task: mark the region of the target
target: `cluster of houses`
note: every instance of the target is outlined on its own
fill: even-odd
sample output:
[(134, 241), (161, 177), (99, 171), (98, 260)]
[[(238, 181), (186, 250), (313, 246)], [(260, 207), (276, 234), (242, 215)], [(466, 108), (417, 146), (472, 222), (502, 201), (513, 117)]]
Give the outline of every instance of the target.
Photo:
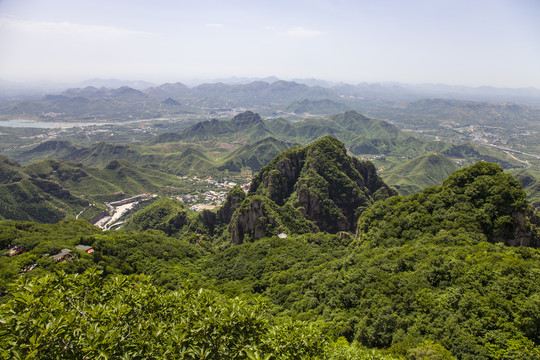
[[(52, 256), (53, 259), (57, 262), (61, 262), (65, 261), (70, 260), (76, 257), (75, 253), (72, 250), (64, 248), (57, 254)], [(90, 254), (94, 252), (94, 250), (91, 246), (83, 245), (76, 245), (76, 249), (83, 251)]]
[[(225, 199), (227, 195), (227, 191), (218, 191), (210, 190), (204, 192), (200, 194), (193, 195), (187, 194), (189, 195), (183, 195), (176, 197), (176, 199), (183, 202), (187, 204), (208, 205), (212, 205), (214, 206), (222, 204)], [(196, 204), (201, 201), (204, 203), (202, 204)]]
[[(66, 261), (76, 258), (76, 254), (70, 249), (64, 248), (60, 252), (50, 257), (58, 263)], [(8, 256), (15, 256), (24, 252), (24, 250), (20, 245), (16, 245), (9, 249)], [(38, 265), (36, 262), (32, 261), (32, 263), (27, 265), (23, 267), (19, 270), (19, 275), (30, 271), (36, 268)], [(86, 245), (77, 245), (74, 247), (78, 250), (83, 251), (89, 254), (93, 253), (94, 249), (90, 246)]]
[[(187, 194), (175, 197), (186, 204), (192, 205), (189, 209), (196, 211), (201, 211), (205, 209), (212, 209), (222, 204), (225, 200), (229, 189), (230, 189), (238, 184), (232, 181), (225, 181), (221, 182), (214, 180), (210, 177), (203, 179), (201, 179), (195, 176), (188, 180), (197, 183), (206, 183), (210, 187), (215, 189), (196, 194)], [(249, 183), (242, 185), (242, 189), (247, 192), (249, 189)], [(186, 179), (188, 177), (182, 177), (182, 179)], [(222, 190), (214, 190), (216, 189), (224, 189)]]

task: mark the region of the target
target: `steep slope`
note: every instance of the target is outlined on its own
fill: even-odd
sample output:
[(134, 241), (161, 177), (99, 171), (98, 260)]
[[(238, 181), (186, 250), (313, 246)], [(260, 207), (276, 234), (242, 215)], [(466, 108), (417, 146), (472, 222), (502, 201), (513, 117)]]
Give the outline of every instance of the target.
[(23, 164), (39, 160), (55, 158), (56, 159), (65, 159), (69, 158), (80, 157), (79, 152), (81, 150), (69, 141), (65, 140), (50, 140), (41, 143), (34, 147), (18, 155), (17, 156), (17, 160)]
[[(193, 171), (202, 172), (215, 166), (214, 160), (210, 158), (207, 154), (200, 150), (200, 146), (185, 143), (175, 144), (174, 149), (168, 150), (160, 144), (154, 144), (154, 146), (137, 146), (112, 144), (103, 142), (87, 147), (77, 147), (68, 141), (47, 141), (17, 156), (18, 160), (26, 164), (43, 159), (58, 159), (72, 162), (81, 163), (87, 166), (103, 169), (113, 161), (120, 160), (130, 162), (139, 166), (176, 174), (186, 174)], [(175, 138), (171, 139), (167, 133), (163, 135), (168, 138), (165, 142), (172, 140), (177, 140), (178, 134), (171, 134)]]
[(518, 170), (510, 171), (519, 182), (528, 195), (528, 198), (531, 203), (536, 209), (540, 209), (540, 172), (529, 169), (522, 169)]
[(269, 137), (251, 144), (247, 144), (235, 150), (222, 159), (221, 164), (218, 166), (218, 170), (241, 171), (242, 167), (249, 167), (254, 171), (259, 171), (262, 167), (270, 162), (277, 154), (295, 145), (292, 143), (278, 140), (272, 137)]
[(149, 229), (160, 230), (164, 232), (168, 235), (171, 235), (189, 223), (190, 221), (188, 214), (181, 202), (165, 197), (156, 201), (150, 205), (134, 214), (131, 218), (127, 220), (123, 227), (126, 230), (136, 230), (143, 231)]
[(506, 245), (540, 247), (540, 220), (526, 199), (526, 195), (518, 181), (508, 174), (504, 173), (502, 168), (494, 164), (480, 162), (472, 166), (457, 171), (445, 180), (441, 186), (427, 188), (423, 192), (403, 197), (395, 197), (376, 204), (363, 213), (359, 220), (357, 236), (359, 243), (365, 243), (371, 246), (400, 246), (412, 241), (454, 243), (488, 241), (493, 243), (501, 242)]
[(99, 204), (105, 201), (111, 201), (123, 196), (130, 196), (148, 192), (159, 193), (164, 187), (181, 186), (179, 177), (155, 170), (140, 168), (124, 160), (112, 160), (102, 169), (91, 168), (78, 163), (74, 163), (57, 160), (43, 160), (22, 167), (15, 163), (3, 158), (0, 167), (0, 218), (38, 221), (39, 222), (54, 222), (73, 217), (92, 203), (96, 205), (88, 219), (99, 213), (101, 207), (103, 211), (104, 206)]
[(254, 143), (267, 137), (273, 137), (285, 141), (304, 143), (309, 143), (325, 136), (334, 136), (349, 145), (353, 145), (359, 150), (359, 139), (383, 139), (387, 141), (408, 138), (397, 127), (385, 121), (367, 118), (355, 111), (349, 111), (324, 118), (309, 118), (296, 122), (290, 122), (284, 119), (264, 120), (257, 114), (249, 111), (237, 115), (229, 121), (212, 120), (200, 122), (180, 132), (176, 136), (172, 134), (163, 134), (152, 140), (152, 144), (174, 141), (183, 141), (234, 140), (248, 140)]
[(357, 135), (360, 134), (368, 138), (375, 138), (379, 139), (388, 138), (397, 138), (402, 132), (395, 126), (385, 121), (369, 118), (355, 111), (348, 111), (346, 112), (327, 117), (331, 120), (342, 126), (344, 129)]
[(16, 162), (10, 160), (4, 156), (0, 156), (0, 184), (3, 184), (21, 180), (26, 177), (21, 173), (21, 166)]
[(256, 239), (280, 231), (303, 233), (314, 229), (331, 232), (346, 231), (354, 231), (357, 219), (361, 212), (375, 200), (382, 199), (395, 194), (378, 176), (373, 165), (349, 156), (343, 144), (335, 138), (325, 137), (306, 147), (296, 147), (281, 153), (262, 169), (250, 185), (249, 196), (235, 212), (229, 227), (233, 244), (243, 243), (245, 236)]
[(85, 207), (89, 205), (88, 201), (75, 196), (68, 190), (62, 187), (56, 182), (29, 175), (24, 170), (26, 169), (2, 156), (0, 159), (0, 219), (5, 219), (26, 220), (50, 223), (59, 221), (68, 216), (73, 216)]
[(46, 141), (29, 150), (17, 155), (17, 160), (24, 164), (45, 159), (58, 159), (76, 162), (81, 162), (88, 166), (103, 167), (111, 161), (118, 159), (123, 159), (134, 162), (139, 159), (140, 155), (128, 145), (118, 145), (102, 142), (89, 147), (78, 147), (69, 141), (63, 140), (59, 141), (55, 140)]
[(97, 196), (104, 197), (120, 192), (130, 195), (135, 195), (144, 192), (158, 192), (163, 186), (174, 186), (178, 181), (178, 177), (155, 170), (141, 168), (125, 160), (112, 160), (102, 169), (91, 168), (78, 163), (74, 163), (55, 160), (44, 160), (26, 166), (23, 171), (31, 176), (55, 182), (77, 195), (83, 195), (89, 198)]
[(382, 172), (381, 175), (385, 182), (397, 188), (398, 192), (402, 195), (409, 195), (430, 186), (435, 186), (439, 184), (459, 168), (458, 165), (446, 156), (438, 153), (428, 153), (407, 161), (395, 167), (388, 171)]
[(274, 135), (266, 126), (259, 114), (248, 111), (237, 115), (229, 121), (220, 121), (216, 119), (208, 121), (200, 122), (180, 132), (180, 140), (200, 141), (209, 140), (217, 138), (232, 137), (237, 138), (246, 137), (254, 141)]

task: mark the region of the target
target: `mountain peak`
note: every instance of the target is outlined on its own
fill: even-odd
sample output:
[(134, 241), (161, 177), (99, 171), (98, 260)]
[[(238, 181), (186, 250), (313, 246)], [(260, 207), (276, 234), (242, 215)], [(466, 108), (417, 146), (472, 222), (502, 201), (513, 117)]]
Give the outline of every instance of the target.
[(239, 114), (234, 117), (231, 121), (233, 123), (237, 125), (246, 125), (258, 123), (262, 123), (262, 119), (258, 113), (255, 113), (251, 111), (246, 111), (244, 112)]
[(229, 227), (233, 244), (243, 243), (245, 234), (250, 238), (257, 239), (264, 236), (269, 236), (278, 231), (295, 233), (317, 230), (333, 233), (340, 231), (354, 231), (358, 217), (362, 211), (378, 199), (395, 195), (395, 191), (387, 186), (376, 173), (375, 167), (369, 162), (362, 162), (356, 158), (349, 156), (343, 143), (332, 137), (326, 136), (305, 147), (296, 147), (282, 152), (261, 170), (250, 186), (249, 195), (235, 213)]
[(160, 103), (173, 106), (180, 106), (181, 104), (177, 101), (173, 99), (170, 97), (169, 97)]

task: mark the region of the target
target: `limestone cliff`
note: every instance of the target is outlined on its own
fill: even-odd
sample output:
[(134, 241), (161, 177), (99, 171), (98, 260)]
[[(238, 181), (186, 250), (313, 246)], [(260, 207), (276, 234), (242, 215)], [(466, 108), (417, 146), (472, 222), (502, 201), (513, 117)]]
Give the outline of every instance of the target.
[[(317, 230), (335, 233), (341, 231), (354, 231), (359, 215), (376, 200), (383, 199), (396, 194), (395, 190), (388, 187), (378, 176), (372, 163), (361, 161), (348, 155), (344, 144), (332, 137), (325, 137), (303, 148), (297, 147), (282, 152), (261, 170), (250, 186), (248, 197), (236, 211), (229, 226), (233, 243), (242, 243), (246, 235), (255, 239), (268, 235), (280, 227), (291, 232), (300, 232)], [(268, 216), (266, 209), (272, 209), (273, 216)], [(302, 218), (301, 224), (293, 221)]]

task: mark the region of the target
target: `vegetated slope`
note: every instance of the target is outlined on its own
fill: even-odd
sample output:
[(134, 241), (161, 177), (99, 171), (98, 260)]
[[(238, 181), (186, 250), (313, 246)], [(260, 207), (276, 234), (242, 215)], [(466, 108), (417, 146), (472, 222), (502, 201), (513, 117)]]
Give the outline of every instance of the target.
[[(135, 232), (100, 232), (96, 229), (80, 228), (84, 222), (74, 221), (51, 225), (42, 225), (19, 222), (0, 222), (0, 245), (19, 244), (28, 248), (25, 253), (12, 257), (0, 256), (0, 270), (16, 269), (33, 260), (39, 265), (34, 271), (44, 273), (60, 269), (70, 272), (81, 272), (94, 265), (110, 273), (139, 273), (152, 274), (156, 283), (172, 288), (186, 289), (185, 279), (190, 278), (192, 288), (211, 288), (232, 297), (251, 294), (264, 296), (269, 305), (264, 319), (279, 319), (284, 315), (324, 325), (326, 336), (335, 339), (340, 336), (368, 347), (388, 348), (387, 357), (418, 358), (427, 352), (433, 358), (483, 359), (537, 358), (540, 353), (539, 338), (540, 258), (538, 225), (538, 218), (533, 214), (517, 181), (495, 164), (480, 163), (455, 172), (439, 186), (427, 189), (422, 193), (404, 197), (397, 196), (375, 203), (360, 215), (356, 239), (321, 232), (299, 235), (289, 234), (285, 240), (274, 236), (216, 250), (212, 244), (193, 236), (194, 245), (157, 231)], [(74, 260), (56, 264), (41, 255), (82, 242), (95, 248), (93, 255), (77, 252)], [(279, 206), (265, 196), (251, 193), (247, 197), (238, 186), (231, 191), (228, 202), (240, 204), (254, 197), (265, 198), (263, 206)], [(155, 299), (146, 316), (159, 318), (160, 311), (167, 307), (159, 302), (165, 290), (161, 289), (144, 298)], [(128, 303), (146, 281), (129, 280), (129, 286), (135, 293), (126, 293), (117, 285), (116, 290)], [(311, 152), (341, 148), (335, 139), (325, 139), (311, 148)], [(68, 301), (55, 302), (66, 306), (38, 314), (54, 313), (58, 319), (66, 310), (81, 315)], [(11, 330), (26, 309), (5, 312)], [(0, 336), (8, 335), (22, 346), (31, 342), (15, 331), (3, 332)], [(269, 174), (282, 160), (285, 165), (298, 148), (294, 148), (279, 156)], [(102, 311), (116, 310), (125, 303), (119, 300), (110, 306), (102, 301)], [(226, 219), (235, 206), (224, 206), (215, 216)], [(214, 314), (213, 330), (231, 322)], [(84, 292), (76, 286), (78, 296), (69, 297), (72, 302), (81, 300)], [(89, 293), (92, 287), (85, 276), (79, 278)], [(351, 359), (363, 359), (365, 354), (360, 351), (355, 357), (349, 353)], [(66, 281), (72, 278), (64, 276), (64, 291), (70, 291)], [(43, 323), (39, 318), (30, 325), (38, 327)], [(209, 308), (216, 309), (217, 304), (208, 300)], [(29, 273), (19, 281), (42, 281), (28, 279)], [(147, 344), (154, 344), (154, 338), (146, 337)], [(276, 348), (275, 358), (280, 358), (280, 348)], [(323, 358), (334, 359), (331, 355), (320, 353)], [(24, 305), (20, 300), (8, 306)], [(48, 286), (46, 294), (55, 293)], [(130, 324), (137, 325), (137, 315)], [(160, 341), (159, 349), (167, 345)], [(18, 277), (16, 270), (10, 278)], [(27, 289), (46, 289), (39, 286)], [(122, 339), (113, 343), (125, 344)]]
[(505, 169), (518, 168), (522, 168), (523, 164), (518, 161), (514, 158), (500, 152), (498, 152), (488, 147), (482, 147), (469, 142), (468, 143), (458, 144), (454, 144), (443, 150), (442, 153), (448, 157), (463, 160), (468, 163), (472, 163), (480, 161), (494, 163), (498, 164)]
[(0, 184), (9, 183), (22, 180), (25, 176), (21, 172), (21, 166), (16, 162), (11, 160), (4, 156), (0, 156)]
[[(100, 209), (105, 210), (101, 203), (105, 201), (111, 201), (120, 197), (130, 196), (148, 192), (159, 192), (163, 187), (179, 185), (179, 179), (175, 176), (151, 169), (142, 169), (126, 161), (113, 160), (103, 169), (97, 169), (74, 163), (57, 160), (42, 160), (23, 167), (3, 157), (0, 166), (0, 191), (2, 195), (0, 202), (0, 218), (8, 219), (27, 220), (42, 222), (55, 222), (68, 218), (72, 218), (92, 203), (97, 204), (93, 212), (95, 216)], [(94, 216), (84, 217), (88, 219)]]
[(160, 113), (159, 104), (160, 100), (150, 98), (145, 94), (135, 89), (125, 86), (115, 89), (97, 88), (90, 86), (85, 88), (69, 89), (58, 95), (48, 95), (42, 98), (9, 103), (0, 108), (1, 115), (22, 116), (47, 120), (92, 120), (123, 121), (129, 116), (134, 119), (145, 119), (158, 117)]
[(189, 147), (180, 153), (164, 154), (161, 156), (157, 154), (154, 155), (157, 161), (153, 160), (146, 165), (147, 167), (151, 167), (168, 173), (181, 175), (200, 174), (215, 167), (215, 163), (213, 159), (209, 157), (206, 153), (195, 147)]
[(360, 114), (355, 111), (350, 111), (338, 114), (327, 117), (344, 128), (344, 129), (357, 135), (360, 134), (368, 138), (376, 138), (380, 139), (385, 138), (395, 138), (399, 136), (405, 137), (401, 131), (395, 126), (385, 121), (376, 119), (372, 119)]
[(276, 307), (276, 311), (301, 318), (326, 322), (333, 337), (344, 336), (350, 341), (355, 340), (368, 347), (385, 348), (406, 358), (423, 342), (430, 341), (441, 345), (459, 359), (493, 359), (516, 356), (534, 360), (540, 351), (538, 333), (535, 325), (539, 318), (536, 310), (540, 293), (540, 251), (525, 247), (512, 248), (449, 234), (430, 241), (417, 239), (404, 246), (374, 247), (364, 245), (350, 248), (336, 236), (325, 234), (307, 234), (285, 239), (265, 238), (252, 243), (245, 243), (215, 254), (210, 262), (205, 262), (205, 275), (210, 279), (220, 279), (213, 283), (220, 291), (233, 295), (241, 294), (249, 291), (266, 296)]
[(333, 232), (354, 230), (356, 220), (361, 212), (375, 200), (394, 195), (395, 191), (391, 189), (377, 176), (374, 166), (368, 162), (362, 162), (348, 155), (343, 143), (331, 137), (325, 137), (306, 147), (297, 147), (281, 153), (261, 170), (250, 186), (249, 195), (236, 210), (229, 226), (233, 244), (243, 243), (245, 235), (255, 239), (285, 231), (289, 233), (302, 233), (310, 231), (314, 228), (323, 231)]
[(215, 119), (208, 121), (200, 122), (190, 127), (183, 130), (179, 133), (180, 140), (191, 141), (195, 140), (200, 141), (209, 140), (218, 138), (236, 137), (246, 137), (254, 141), (274, 135), (266, 126), (260, 115), (250, 111), (246, 111), (237, 115), (229, 121), (220, 121)]
[(59, 221), (63, 219), (67, 216), (75, 216), (75, 214), (89, 205), (88, 201), (75, 196), (69, 191), (63, 188), (57, 182), (30, 176), (24, 172), (24, 168), (2, 156), (0, 159), (0, 219), (9, 219), (28, 220), (51, 223)]
[[(101, 143), (88, 147), (78, 147), (66, 141), (45, 142), (19, 155), (15, 159), (24, 163), (47, 157), (79, 162), (89, 166), (103, 168), (113, 160), (124, 159), (145, 168), (158, 170), (177, 175), (212, 175), (224, 170), (237, 172), (248, 166), (255, 173), (280, 151), (291, 146), (284, 143), (307, 144), (325, 136), (332, 136), (342, 141), (351, 153), (374, 161), (377, 167), (391, 174), (394, 167), (399, 167), (389, 179), (389, 184), (397, 186), (404, 195), (434, 184), (450, 172), (441, 161), (438, 178), (430, 176), (436, 172), (421, 159), (408, 165), (426, 164), (431, 169), (416, 171), (414, 181), (399, 173), (408, 173), (403, 164), (404, 157), (410, 160), (430, 152), (436, 152), (447, 156), (464, 166), (479, 161), (487, 161), (497, 163), (506, 169), (524, 167), (523, 163), (501, 152), (469, 143), (461, 144), (452, 144), (413, 137), (387, 122), (368, 118), (354, 111), (350, 111), (322, 118), (310, 118), (293, 123), (283, 119), (265, 120), (255, 113), (248, 111), (236, 116), (229, 121), (212, 120), (198, 123), (178, 133), (168, 133), (158, 136), (147, 145), (117, 145)], [(270, 137), (277, 140), (264, 140)]]
[(294, 146), (295, 144), (288, 142), (278, 140), (272, 137), (269, 137), (251, 144), (246, 144), (230, 153), (221, 160), (221, 165), (217, 166), (219, 170), (226, 170), (238, 172), (244, 167), (248, 167), (256, 171), (257, 171), (270, 162), (276, 155), (285, 150)]
[(459, 126), (475, 124), (494, 126), (499, 126), (505, 128), (519, 126), (519, 127), (528, 126), (537, 127), (537, 122), (540, 117), (540, 110), (527, 106), (510, 103), (498, 103), (478, 102), (455, 100), (431, 99), (427, 99), (407, 104), (404, 108), (400, 108), (393, 117), (398, 117), (400, 121), (404, 121), (411, 124), (424, 124), (435, 125), (445, 122), (455, 126)]
[(528, 195), (529, 200), (534, 207), (540, 208), (540, 173), (536, 171), (529, 169), (519, 169), (511, 172), (515, 178), (519, 181), (524, 189)]
[[(320, 331), (304, 323), (281, 319), (268, 320), (262, 305), (252, 305), (245, 299), (230, 299), (211, 291), (199, 291), (188, 289), (168, 291), (151, 284), (149, 278), (138, 276), (120, 276), (104, 280), (100, 272), (89, 271), (81, 275), (52, 275), (27, 282), (13, 292), (14, 296), (30, 299), (40, 304), (39, 316), (34, 313), (22, 332), (20, 322), (31, 313), (29, 307), (16, 300), (9, 301), (0, 310), (5, 331), (0, 332), (2, 343), (13, 345), (0, 350), (3, 358), (15, 358), (21, 355), (28, 359), (61, 357), (76, 358), (99, 358), (105, 354), (109, 358), (136, 357), (147, 358), (210, 359), (260, 359), (262, 354), (283, 359), (297, 359), (301, 357), (315, 359), (329, 358), (332, 353)], [(27, 335), (33, 334), (32, 341), (28, 342)], [(30, 295), (24, 288), (32, 288)], [(84, 337), (79, 333), (85, 328)], [(103, 324), (102, 318), (109, 319)]]
[[(374, 141), (363, 142), (361, 151), (379, 155), (379, 159), (374, 160), (376, 165), (384, 169), (381, 175), (388, 184), (397, 188), (400, 195), (407, 195), (420, 191), (426, 187), (437, 185), (454, 171), (461, 167), (471, 165), (479, 161), (495, 163), (508, 170), (523, 168), (524, 164), (507, 154), (495, 150), (470, 143), (452, 144), (441, 142), (427, 142), (413, 138), (388, 142), (376, 140), (376, 144), (370, 146)], [(406, 155), (414, 153), (410, 149), (417, 149), (420, 155)], [(360, 151), (352, 146), (350, 150)], [(400, 150), (403, 155), (398, 157)], [(394, 155), (383, 155), (389, 153)]]
[(307, 118), (301, 121), (291, 122), (281, 118), (270, 120), (264, 120), (257, 114), (249, 111), (240, 114), (229, 121), (210, 120), (198, 123), (176, 134), (172, 133), (164, 134), (154, 139), (152, 143), (176, 141), (211, 141), (246, 142), (253, 143), (268, 137), (300, 144), (307, 144), (325, 136), (332, 136), (344, 142), (347, 148), (355, 155), (380, 155), (388, 158), (389, 163), (393, 166), (402, 161), (394, 158), (414, 158), (429, 152), (437, 152), (442, 153), (452, 158), (458, 158), (465, 164), (471, 164), (480, 160), (498, 163), (505, 168), (518, 168), (524, 165), (509, 156), (496, 151), (471, 144), (458, 145), (412, 137), (386, 121), (368, 118), (355, 111), (350, 111), (321, 118)]
[(411, 348), (428, 339), (439, 342), (459, 359), (492, 359), (516, 356), (533, 359), (540, 353), (539, 336), (535, 325), (540, 318), (536, 310), (540, 289), (540, 252), (532, 247), (540, 247), (540, 221), (530, 207), (518, 182), (495, 164), (479, 163), (453, 174), (441, 185), (407, 197), (392, 197), (374, 204), (360, 215), (355, 248), (340, 246), (344, 240), (320, 234), (308, 234), (286, 239), (271, 238), (242, 244), (215, 255), (206, 270), (210, 278), (220, 276), (219, 289), (234, 294), (249, 290), (266, 295), (282, 311), (305, 318), (325, 319), (336, 336), (341, 335), (370, 347), (387, 347), (404, 356), (411, 356)]
[(457, 164), (446, 156), (438, 153), (428, 153), (402, 163), (387, 171), (382, 172), (381, 176), (385, 182), (397, 188), (400, 195), (408, 195), (422, 190), (427, 187), (438, 185), (460, 167)]
[[(116, 145), (102, 142), (88, 147), (77, 147), (66, 141), (47, 141), (34, 148), (17, 155), (16, 159), (26, 164), (43, 159), (59, 159), (83, 164), (89, 166), (103, 169), (114, 160), (126, 160), (139, 166), (176, 174), (187, 174), (195, 170), (202, 172), (215, 167), (214, 161), (207, 154), (200, 150), (200, 145), (180, 143), (171, 150), (160, 144), (153, 146)], [(42, 150), (51, 148), (51, 152), (43, 153)], [(62, 146), (58, 146), (60, 142)]]
[(158, 192), (161, 187), (168, 186), (173, 186), (179, 182), (177, 177), (158, 171), (150, 169), (144, 169), (124, 160), (113, 160), (106, 165), (103, 169), (98, 169), (85, 166), (79, 163), (74, 163), (56, 160), (44, 160), (26, 166), (24, 171), (32, 176), (57, 182), (64, 188), (68, 189), (78, 195), (84, 195), (90, 198), (97, 196), (111, 196), (113, 193), (122, 192), (129, 195), (134, 195), (146, 192)]
[(136, 161), (141, 156), (128, 145), (118, 145), (101, 142), (89, 147), (80, 147), (75, 145), (68, 141), (62, 140), (52, 140), (44, 142), (18, 155), (14, 158), (22, 163), (27, 164), (38, 160), (51, 159), (57, 159), (83, 163), (88, 166), (104, 168), (111, 160), (123, 159), (130, 161)]
[(457, 237), (463, 236), (474, 241), (502, 242), (506, 245), (540, 247), (540, 220), (526, 199), (526, 195), (518, 181), (508, 174), (504, 173), (502, 168), (494, 164), (480, 162), (470, 167), (457, 171), (445, 180), (441, 186), (427, 188), (423, 192), (405, 197), (395, 197), (376, 204), (362, 214), (359, 220), (358, 231), (358, 239), (360, 243), (366, 242), (374, 246), (390, 246), (403, 245), (410, 241), (415, 241), (421, 237), (428, 241), (437, 241), (448, 236)]
[(279, 118), (275, 120), (264, 120), (257, 114), (249, 111), (237, 115), (229, 121), (221, 121), (216, 119), (200, 122), (176, 134), (172, 133), (163, 134), (152, 140), (151, 144), (174, 141), (203, 141), (216, 139), (229, 140), (249, 139), (252, 143), (268, 137), (273, 137), (285, 141), (308, 143), (328, 135), (336, 137), (345, 142), (353, 140), (361, 135), (367, 139), (382, 138), (388, 139), (400, 136), (407, 137), (394, 126), (384, 121), (368, 118), (354, 111), (349, 111), (322, 119), (309, 118), (298, 122), (292, 122)]
[(184, 206), (178, 201), (165, 197), (156, 201), (152, 204), (137, 212), (124, 224), (123, 229), (128, 230), (137, 230), (141, 231), (149, 229), (160, 230), (169, 235), (176, 233), (180, 229), (189, 224), (191, 220)]
[(80, 154), (81, 149), (70, 142), (66, 140), (49, 140), (41, 143), (36, 146), (17, 155), (16, 160), (22, 164), (33, 162), (45, 159), (68, 159), (73, 161), (80, 157), (79, 152)]

